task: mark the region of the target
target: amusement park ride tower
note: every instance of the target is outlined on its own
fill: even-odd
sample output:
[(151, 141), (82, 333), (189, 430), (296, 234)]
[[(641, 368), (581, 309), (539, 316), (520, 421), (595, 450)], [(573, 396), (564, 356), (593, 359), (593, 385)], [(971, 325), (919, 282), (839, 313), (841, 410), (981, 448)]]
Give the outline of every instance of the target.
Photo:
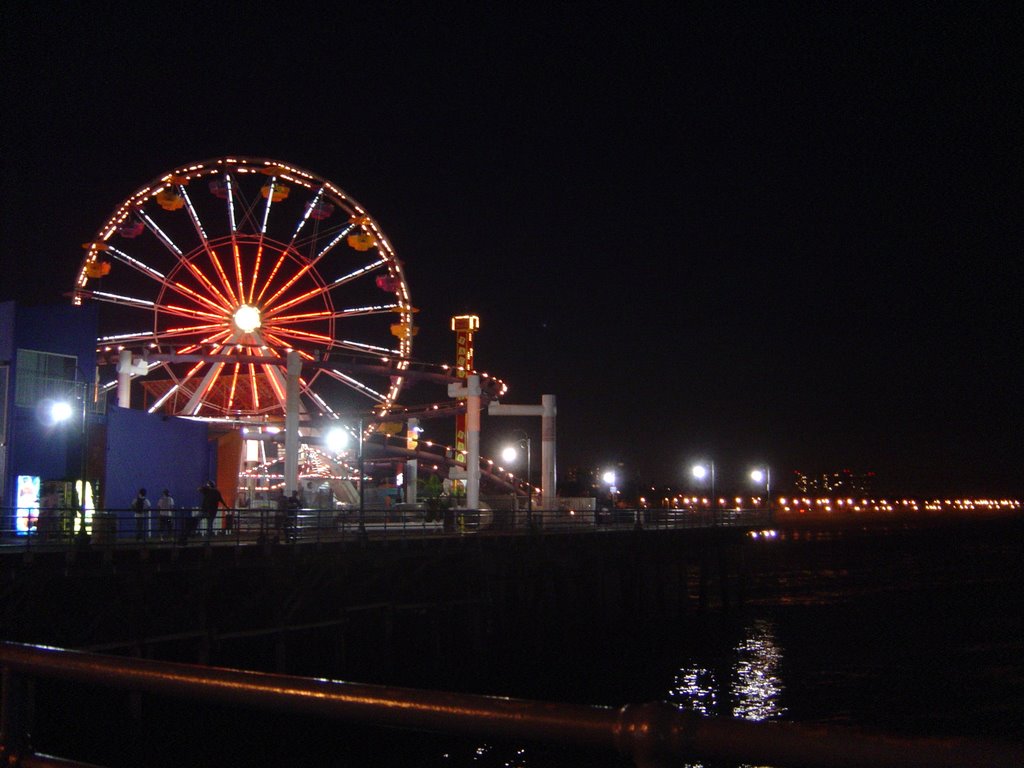
[[(451, 318), (451, 329), (456, 335), (456, 351), (455, 376), (464, 384), (468, 373), (474, 370), (474, 333), (480, 329), (479, 317), (475, 315), (459, 315)], [(467, 413), (463, 410), (456, 415), (454, 455), (457, 463), (464, 464), (467, 459)], [(465, 490), (464, 478), (457, 473), (449, 475), (453, 478), (453, 489)]]

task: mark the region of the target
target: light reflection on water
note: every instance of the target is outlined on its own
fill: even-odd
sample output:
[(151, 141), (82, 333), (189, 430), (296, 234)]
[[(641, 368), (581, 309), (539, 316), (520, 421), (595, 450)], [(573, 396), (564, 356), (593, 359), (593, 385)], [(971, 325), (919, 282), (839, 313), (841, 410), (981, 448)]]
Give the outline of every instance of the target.
[[(688, 664), (678, 670), (666, 700), (681, 710), (711, 717), (731, 717), (753, 721), (760, 721), (783, 718), (787, 710), (781, 701), (785, 686), (779, 674), (783, 653), (776, 639), (776, 629), (773, 621), (757, 618), (744, 627), (742, 639), (733, 646), (725, 657), (703, 658), (691, 656)], [(525, 749), (495, 749), (491, 744), (479, 744), (468, 762), (503, 768), (524, 768), (532, 763)], [(466, 759), (445, 754), (445, 761), (460, 764)], [(683, 763), (684, 768), (703, 768), (703, 763)], [(757, 768), (745, 764), (739, 768)]]
[(680, 709), (708, 716), (725, 715), (755, 721), (779, 718), (785, 714), (785, 707), (779, 703), (785, 686), (778, 674), (782, 653), (776, 642), (774, 626), (769, 620), (756, 620), (745, 628), (745, 637), (733, 650), (733, 658), (728, 674), (728, 689), (724, 690), (714, 671), (703, 664), (697, 663), (680, 669), (669, 693), (669, 701)]
[(746, 638), (735, 650), (738, 658), (733, 669), (732, 692), (734, 717), (756, 721), (778, 718), (785, 714), (785, 707), (780, 705), (779, 699), (783, 691), (783, 685), (778, 673), (781, 657), (781, 651), (775, 641), (774, 628), (768, 621), (757, 621), (750, 627)]
[[(745, 627), (745, 637), (733, 649), (728, 673), (717, 675), (703, 663), (697, 662), (679, 669), (667, 699), (681, 710), (707, 716), (727, 716), (754, 721), (778, 719), (784, 716), (786, 708), (779, 702), (785, 687), (778, 673), (783, 654), (776, 641), (774, 624), (766, 620), (756, 620)], [(702, 768), (702, 763), (684, 763), (685, 768)], [(728, 676), (728, 689), (718, 678)]]

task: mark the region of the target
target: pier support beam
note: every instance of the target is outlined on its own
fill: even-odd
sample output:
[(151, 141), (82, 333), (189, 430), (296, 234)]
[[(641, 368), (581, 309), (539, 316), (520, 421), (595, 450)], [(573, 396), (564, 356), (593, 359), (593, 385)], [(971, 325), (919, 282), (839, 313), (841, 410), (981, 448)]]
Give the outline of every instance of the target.
[(466, 377), (466, 385), (450, 384), (448, 388), (449, 397), (466, 400), (467, 457), (466, 462), (466, 509), (479, 509), (480, 467), (480, 430), (481, 390), (479, 375), (473, 374)]
[(542, 420), (541, 431), (542, 442), (541, 473), (541, 505), (543, 509), (549, 510), (557, 508), (556, 489), (556, 397), (552, 394), (542, 395), (542, 405), (528, 405), (502, 404), (495, 401), (488, 405), (488, 414), (492, 416), (540, 416)]

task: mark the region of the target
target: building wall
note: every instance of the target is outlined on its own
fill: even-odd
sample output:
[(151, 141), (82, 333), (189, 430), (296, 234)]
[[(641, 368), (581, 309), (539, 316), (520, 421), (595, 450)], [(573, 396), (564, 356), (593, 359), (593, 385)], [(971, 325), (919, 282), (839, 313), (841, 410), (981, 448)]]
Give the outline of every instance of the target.
[(15, 406), (18, 349), (74, 356), (77, 360), (77, 380), (94, 383), (98, 318), (96, 304), (78, 307), (68, 304), (26, 307), (8, 301), (0, 304), (0, 365), (8, 366), (10, 390), (6, 410), (6, 432), (0, 456), (4, 456), (0, 528), (10, 530), (11, 510), (15, 503), (17, 475), (37, 475), (43, 480), (70, 480), (80, 477), (88, 449), (89, 478), (99, 478), (99, 506), (120, 511), (125, 531), (134, 526), (128, 508), (139, 487), (146, 487), (153, 504), (166, 487), (181, 508), (198, 505), (198, 486), (216, 476), (216, 442), (210, 443), (206, 424), (108, 405), (104, 413), (88, 414), (88, 440), (86, 444), (80, 416), (59, 425), (49, 425), (40, 417), (38, 405)]
[(200, 501), (197, 490), (201, 484), (215, 477), (210, 471), (211, 461), (215, 465), (216, 443), (208, 440), (208, 431), (205, 423), (110, 406), (107, 418), (106, 478), (103, 495), (105, 506), (128, 519), (128, 509), (139, 488), (144, 487), (153, 506), (164, 488), (168, 489), (179, 507), (196, 507)]
[(95, 349), (98, 313), (97, 306), (76, 307), (68, 303), (27, 307), (4, 301), (0, 306), (0, 364), (7, 365), (9, 390), (6, 406), (6, 430), (0, 438), (4, 441), (2, 456), (2, 497), (0, 501), (5, 517), (3, 527), (7, 527), (6, 515), (15, 502), (17, 475), (36, 475), (44, 479), (69, 479), (79, 475), (83, 448), (81, 421), (73, 420), (59, 426), (48, 425), (38, 415), (38, 405), (16, 406), (17, 351), (23, 349), (73, 356), (77, 359), (79, 381), (91, 382), (95, 374)]

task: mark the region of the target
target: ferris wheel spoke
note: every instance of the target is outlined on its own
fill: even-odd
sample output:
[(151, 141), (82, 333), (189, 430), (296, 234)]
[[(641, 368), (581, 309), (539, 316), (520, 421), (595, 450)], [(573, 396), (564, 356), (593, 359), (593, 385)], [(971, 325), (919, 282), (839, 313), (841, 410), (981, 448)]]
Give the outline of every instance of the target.
[(350, 375), (336, 369), (328, 368), (324, 368), (322, 373), (343, 383), (358, 393), (367, 397), (379, 404), (383, 404), (387, 402), (387, 397), (361, 381)]
[(277, 400), (279, 405), (283, 411), (287, 410), (286, 394), (287, 388), (284, 374), (279, 367), (271, 364), (264, 364), (262, 367), (273, 392)]
[(114, 256), (118, 261), (164, 285), (168, 285), (169, 282), (164, 274), (122, 251), (114, 246), (107, 244), (107, 252)]
[(148, 300), (121, 295), (98, 291), (81, 291), (80, 293), (83, 297), (87, 297), (100, 302), (124, 306), (134, 307), (148, 310), (155, 308), (155, 302)]
[(97, 339), (97, 343), (102, 345), (119, 344), (125, 344), (138, 341), (161, 340), (185, 336), (192, 336), (219, 328), (219, 325), (208, 324), (165, 329), (161, 331), (150, 330), (124, 333), (100, 337)]
[[(280, 359), (280, 364), (265, 363), (261, 366), (268, 382), (282, 410), (286, 410), (286, 400), (287, 384), (282, 369), (288, 362), (276, 351), (272, 347), (268, 347), (267, 354)], [(254, 331), (252, 335), (257, 343), (261, 348), (267, 346), (267, 340), (278, 343), (276, 339), (271, 338), (260, 331)]]
[(177, 281), (172, 281), (168, 287), (180, 295), (191, 299), (205, 306), (219, 314), (230, 310), (230, 305), (219, 304), (211, 300), (181, 283)]
[(264, 248), (264, 244), (261, 240), (257, 246), (251, 282), (248, 293), (248, 303), (253, 304), (256, 287), (258, 283)]
[(378, 357), (383, 356), (394, 358), (392, 362), (396, 362), (401, 360), (401, 351), (397, 349), (389, 348), (348, 340), (335, 340), (334, 346), (365, 354), (371, 354)]
[[(287, 256), (287, 250), (282, 249), (279, 254), (277, 259), (267, 278), (264, 282), (259, 294), (256, 299), (256, 302), (261, 303), (266, 292), (269, 288), (285, 260)], [(263, 247), (262, 242), (260, 247)]]
[(141, 209), (138, 209), (137, 214), (142, 222), (171, 253), (175, 258), (180, 259), (183, 257), (183, 252), (179, 246), (161, 229), (148, 213)]
[(179, 317), (201, 320), (207, 320), (222, 324), (226, 318), (226, 314), (217, 314), (197, 309), (168, 304), (162, 304), (159, 308), (160, 312)]
[(258, 199), (250, 202), (245, 194), (243, 186), (235, 175), (226, 172), (225, 177), (230, 183), (229, 191), (233, 206), (229, 212), (229, 222), (233, 227), (232, 232), (238, 232), (246, 231), (255, 233), (259, 231), (259, 224), (254, 215)]
[(209, 299), (175, 280), (169, 278), (157, 270), (113, 246), (108, 246), (108, 251), (119, 261), (155, 281), (165, 288), (204, 304), (215, 311), (219, 311), (224, 308)]
[(221, 281), (222, 285), (229, 296), (234, 299), (231, 286), (228, 281), (216, 252), (212, 247), (199, 215), (184, 184), (178, 184), (177, 189), (202, 246)]
[(229, 303), (233, 306), (240, 303), (234, 293), (219, 256), (214, 248), (207, 246), (205, 250), (217, 276), (226, 293)]
[[(239, 281), (239, 300), (254, 304), (254, 293), (259, 280), (265, 243), (264, 242), (265, 232), (254, 216), (257, 199), (250, 203), (246, 201), (241, 184), (230, 174), (226, 172), (225, 177), (226, 195), (229, 208), (229, 221), (232, 244), (237, 245), (239, 232), (243, 230), (259, 234), (255, 260), (248, 292), (242, 287), (242, 277), (240, 268), (236, 272), (236, 276)], [(235, 212), (240, 210), (241, 214), (241, 222)]]
[(333, 314), (337, 318), (354, 317), (393, 313), (399, 313), (405, 310), (399, 304), (388, 304), (386, 305), (373, 305), (369, 306), (344, 309)]
[(316, 406), (319, 407), (322, 413), (326, 413), (332, 416), (336, 416), (336, 412), (310, 387), (308, 382), (304, 379), (300, 379), (300, 385), (305, 394), (309, 397)]
[(242, 259), (237, 241), (233, 236), (232, 241), (232, 251), (234, 263), (237, 289), (237, 300), (240, 304), (245, 301), (245, 290), (243, 285), (242, 266)]
[[(180, 259), (183, 265), (201, 284), (212, 297), (214, 301), (204, 298), (200, 299), (204, 303), (212, 307), (216, 306), (221, 309), (227, 310), (231, 308), (232, 304), (214, 285), (205, 273), (190, 259)], [(193, 298), (199, 299), (201, 294), (189, 289), (181, 283), (176, 281), (174, 285), (177, 289), (188, 294)]]
[[(221, 325), (207, 324), (205, 325), (185, 326), (165, 329), (152, 334), (158, 342), (176, 338), (194, 336), (214, 331), (221, 331)], [(207, 337), (203, 342), (208, 343), (211, 337)]]
[(166, 401), (173, 395), (180, 390), (206, 365), (206, 361), (199, 361), (180, 379), (176, 379), (174, 384), (160, 397), (154, 403), (148, 410), (149, 413), (154, 413), (161, 408)]
[(241, 367), (241, 363), (236, 363), (232, 365), (231, 381), (226, 406), (229, 411), (233, 407), (239, 374)]
[(233, 178), (230, 173), (224, 173), (224, 179), (225, 199), (227, 210), (229, 226), (229, 230), (233, 236), (237, 233), (238, 229), (237, 221), (235, 213), (235, 192)]
[(294, 249), (301, 253), (307, 245), (313, 246), (329, 237), (332, 238), (310, 260), (317, 264), (351, 233), (355, 226), (353, 222), (347, 222), (338, 228), (338, 233), (332, 237), (331, 236), (333, 229), (322, 231), (313, 236), (298, 241), (293, 244)]
[(285, 284), (276, 291), (271, 297), (267, 299), (265, 303), (269, 306), (286, 291), (293, 285), (314, 268), (322, 256), (318, 256), (314, 259), (309, 261), (300, 267)]
[[(237, 298), (240, 303), (246, 301), (246, 293), (243, 282), (242, 266), (237, 237), (238, 233), (238, 227), (235, 215), (234, 198), (234, 188), (230, 174), (225, 174), (225, 180), (226, 198), (228, 209), (232, 249), (234, 258), (235, 274), (237, 286)], [(252, 278), (253, 282), (248, 295), (248, 301), (252, 302), (252, 295), (259, 270), (260, 262), (260, 255), (262, 251), (262, 235)]]
[(226, 330), (221, 330), (189, 346), (179, 350), (178, 354), (187, 354), (201, 350), (205, 346), (216, 344), (227, 343), (228, 338), (232, 335), (232, 331)]
[(97, 344), (101, 346), (107, 346), (115, 344), (127, 344), (139, 341), (148, 341), (154, 338), (154, 334), (152, 330), (137, 332), (129, 332), (99, 337), (97, 339)]
[(183, 410), (184, 415), (198, 415), (203, 405), (205, 396), (212, 388), (224, 367), (225, 363), (221, 362), (214, 362), (210, 366), (202, 380), (193, 393)]
[[(314, 341), (330, 345), (333, 340), (330, 336), (322, 334), (318, 334), (300, 331), (293, 329), (274, 328), (273, 333), (273, 338), (288, 339), (297, 339), (305, 341)], [(267, 337), (271, 337), (270, 332)]]
[(265, 193), (266, 204), (264, 208), (263, 218), (260, 230), (260, 234), (266, 234), (270, 213), (276, 192), (279, 186), (278, 177), (276, 175), (272, 176)]
[[(337, 281), (330, 284), (317, 286), (277, 306), (268, 308), (264, 316), (269, 319), (278, 315), (285, 310), (310, 300), (328, 294), (338, 285)], [(385, 305), (377, 305), (344, 311), (351, 313), (365, 314), (392, 311), (401, 307), (397, 304), (389, 304)]]
[(310, 218), (314, 210), (319, 206), (324, 194), (325, 189), (321, 186), (317, 191), (313, 198), (306, 204), (303, 215), (297, 225), (291, 237), (290, 241), (293, 245), (296, 239)]

